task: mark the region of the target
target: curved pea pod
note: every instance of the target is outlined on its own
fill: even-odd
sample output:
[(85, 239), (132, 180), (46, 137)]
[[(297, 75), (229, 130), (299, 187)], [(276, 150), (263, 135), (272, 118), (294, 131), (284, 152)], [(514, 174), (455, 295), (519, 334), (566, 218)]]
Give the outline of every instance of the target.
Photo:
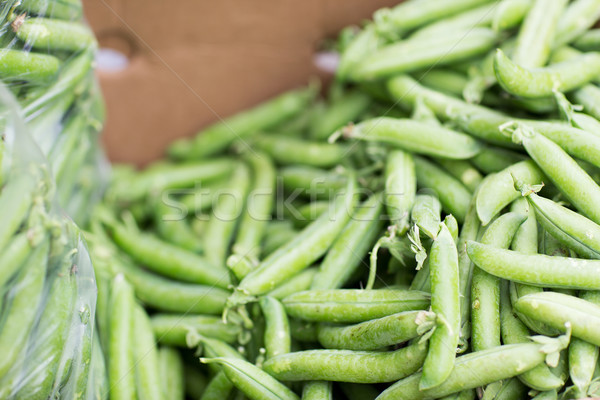
[(143, 233), (119, 224), (110, 224), (109, 229), (116, 244), (137, 261), (156, 273), (175, 279), (195, 283), (200, 283), (225, 288), (230, 284), (229, 272), (224, 267), (212, 265), (203, 257), (174, 245), (163, 241), (148, 233)]
[(192, 139), (180, 139), (174, 142), (167, 150), (169, 157), (180, 160), (189, 160), (205, 158), (224, 150), (237, 139), (244, 139), (259, 132), (267, 130), (300, 113), (314, 98), (316, 91), (314, 87), (309, 87), (288, 92), (273, 98), (253, 108), (218, 122), (202, 130)]
[(451, 32), (446, 35), (419, 37), (398, 42), (384, 47), (367, 56), (360, 62), (356, 66), (350, 75), (351, 79), (357, 81), (371, 80), (384, 78), (399, 74), (426, 68), (432, 65), (444, 65), (467, 59), (487, 52), (494, 46), (497, 40), (497, 36), (492, 30), (484, 28), (473, 28), (468, 30)]
[(554, 90), (567, 92), (582, 86), (591, 81), (596, 77), (600, 68), (600, 53), (587, 53), (576, 58), (551, 65), (551, 66), (529, 70), (514, 63), (500, 50), (498, 50), (494, 62), (494, 69), (499, 83), (506, 91), (516, 96), (528, 98), (535, 98), (551, 96)]
[(332, 400), (333, 396), (332, 390), (333, 390), (331, 382), (323, 381), (309, 381), (304, 384), (302, 394), (302, 400)]
[(468, 205), (472, 196), (468, 189), (459, 181), (434, 164), (423, 158), (415, 156), (414, 159), (416, 168), (417, 182), (418, 186), (431, 189), (435, 191), (440, 201), (445, 212), (453, 215), (458, 222), (463, 222), (468, 209)]
[(290, 165), (297, 164), (318, 167), (332, 167), (340, 164), (349, 153), (351, 149), (345, 145), (332, 143), (326, 143), (276, 135), (261, 135), (252, 139), (252, 144), (270, 156), (277, 164)]
[(541, 183), (544, 179), (544, 175), (538, 167), (530, 160), (517, 163), (497, 173), (489, 175), (482, 181), (476, 197), (476, 201), (477, 213), (481, 221), (483, 226), (487, 225), (499, 212), (513, 201), (519, 198), (522, 194), (515, 187), (515, 181), (533, 185)]
[(291, 339), (289, 322), (283, 305), (276, 299), (272, 297), (266, 296), (260, 299), (260, 305), (264, 315), (266, 324), (265, 328), (264, 339), (267, 359), (280, 354), (290, 353), (291, 349)]
[(159, 368), (158, 353), (154, 336), (149, 318), (145, 311), (141, 306), (136, 304), (133, 308), (133, 327), (132, 336), (133, 340), (131, 344), (133, 348), (136, 383), (136, 393), (142, 398), (152, 400), (160, 400), (162, 397), (162, 389), (159, 378), (160, 374)]
[(410, 212), (415, 200), (416, 190), (416, 178), (414, 161), (411, 154), (400, 150), (389, 151), (386, 161), (385, 174), (385, 205), (391, 222), (395, 225), (399, 235), (404, 234), (408, 229), (409, 224), (408, 220)]
[(358, 206), (350, 221), (334, 242), (321, 263), (318, 272), (314, 275), (310, 289), (335, 289), (343, 286), (357, 269), (373, 243), (382, 226), (381, 217), (383, 211), (382, 194), (375, 194)]
[(170, 280), (146, 271), (136, 266), (123, 262), (117, 261), (117, 270), (123, 272), (135, 290), (136, 297), (145, 304), (159, 310), (172, 312), (210, 314), (220, 314), (223, 310), (230, 292), (220, 288), (202, 285), (186, 283)]
[[(520, 320), (532, 331), (536, 333), (548, 336), (557, 336), (560, 332), (544, 323), (528, 317), (523, 314), (515, 311), (513, 307), (513, 310)], [(522, 284), (513, 282), (510, 282), (510, 290), (511, 304), (515, 304), (519, 297), (529, 294), (535, 294), (540, 293), (544, 290), (542, 287), (534, 286), (526, 284)]]
[(569, 338), (564, 335), (556, 339), (535, 336), (536, 342), (501, 346), (468, 354), (457, 358), (453, 371), (445, 382), (434, 388), (423, 391), (419, 390), (419, 382), (421, 378), (421, 373), (414, 374), (393, 384), (379, 395), (378, 400), (408, 400), (435, 399), (468, 389), (472, 389), (495, 382), (513, 377), (529, 370), (542, 363), (546, 360), (554, 362), (559, 351), (568, 346)]
[(559, 330), (565, 331), (565, 323), (571, 323), (572, 335), (595, 345), (600, 345), (600, 306), (588, 301), (572, 296), (555, 292), (543, 292), (536, 294), (532, 294), (521, 297), (514, 305), (516, 310), (530, 317), (541, 321)]
[(374, 350), (401, 343), (417, 337), (434, 326), (435, 314), (427, 311), (406, 311), (348, 326), (322, 324), (318, 326), (318, 341), (324, 348), (333, 349), (362, 350)]
[(526, 125), (518, 124), (512, 136), (522, 143), (528, 153), (544, 173), (575, 207), (596, 223), (600, 223), (600, 210), (596, 206), (600, 201), (600, 186), (558, 145), (551, 140), (538, 133), (535, 129), (531, 129)]
[(240, 327), (233, 324), (225, 324), (220, 317), (203, 315), (161, 314), (153, 314), (151, 318), (152, 329), (157, 341), (161, 344), (183, 347), (187, 347), (186, 336), (189, 331), (197, 332), (204, 336), (218, 338), (228, 343), (234, 343), (241, 332)]
[(368, 141), (381, 142), (411, 152), (439, 157), (458, 159), (465, 159), (470, 158), (477, 154), (481, 148), (480, 143), (468, 135), (454, 131), (450, 129), (410, 119), (399, 119), (387, 117), (377, 117), (343, 129), (343, 136)]
[(436, 195), (434, 194), (418, 194), (415, 199), (414, 205), (411, 211), (411, 220), (418, 226), (419, 230), (432, 239), (436, 239), (439, 231), (441, 220), (441, 205)]
[[(423, 343), (415, 343), (404, 348), (390, 352), (376, 352), (341, 350), (309, 350), (284, 354), (267, 360), (263, 366), (264, 370), (279, 380), (287, 381), (308, 380), (321, 380), (360, 383), (370, 383), (391, 382), (407, 376), (416, 371), (421, 367), (427, 352), (427, 342)], [(390, 368), (391, 364), (395, 368)]]
[(252, 364), (244, 360), (232, 358), (201, 358), (201, 362), (208, 364), (215, 363), (221, 366), (225, 374), (236, 387), (252, 400), (265, 400), (269, 399), (276, 400), (299, 400), (298, 396), (283, 384), (279, 382), (270, 375)]
[(3, 49), (0, 53), (0, 77), (6, 81), (24, 80), (36, 84), (43, 84), (51, 82), (57, 75), (60, 65), (60, 61), (55, 57), (51, 55), (29, 52), (19, 50)]
[(47, 51), (50, 50), (64, 50), (73, 52), (90, 47), (95, 47), (96, 43), (95, 37), (89, 28), (81, 23), (77, 22), (70, 22), (44, 18), (27, 18), (23, 23), (19, 25), (14, 29), (18, 38), (35, 49)]
[(358, 119), (369, 107), (372, 101), (370, 97), (359, 91), (352, 91), (345, 94), (340, 98), (334, 101), (326, 108), (324, 112), (312, 121), (309, 134), (312, 139), (319, 140), (325, 140), (338, 129), (345, 125)]
[(467, 244), (467, 251), (472, 261), (479, 267), (491, 274), (504, 279), (536, 286), (565, 289), (600, 290), (600, 261), (541, 255), (529, 255), (507, 250), (495, 248), (492, 246), (470, 241)]
[(258, 295), (266, 293), (273, 289), (281, 283), (305, 269), (326, 252), (347, 223), (355, 207), (357, 186), (356, 181), (353, 177), (348, 182), (346, 189), (337, 198), (329, 211), (310, 224), (293, 239), (268, 256), (258, 267), (250, 272), (239, 284), (234, 294), (229, 301), (230, 306), (244, 302), (248, 295)]
[(581, 256), (588, 258), (600, 259), (600, 226), (579, 214), (550, 200), (531, 193), (526, 196), (526, 198), (535, 211), (537, 219), (544, 229), (560, 242), (574, 251)]
[(312, 290), (296, 293), (282, 300), (288, 314), (293, 317), (310, 321), (350, 323), (361, 322), (405, 311), (426, 309), (430, 303), (430, 296), (424, 292), (393, 289), (363, 290), (354, 289), (336, 289), (332, 290)]

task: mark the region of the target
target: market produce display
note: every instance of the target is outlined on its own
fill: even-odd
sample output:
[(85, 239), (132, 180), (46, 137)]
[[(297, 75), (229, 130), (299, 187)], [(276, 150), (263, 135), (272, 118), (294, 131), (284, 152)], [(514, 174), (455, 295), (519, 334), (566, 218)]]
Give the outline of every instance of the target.
[[(408, 0), (393, 8), (378, 10), (364, 26), (344, 28), (334, 46), (340, 60), (333, 83), (326, 89), (313, 84), (280, 95), (170, 145), (166, 158), (141, 170), (116, 164), (106, 192), (101, 178), (105, 175), (96, 141), (104, 117), (91, 69), (96, 40), (81, 22), (81, 6), (76, 0), (54, 1), (21, 0), (0, 4), (3, 22), (0, 78), (9, 88), (0, 87), (2, 132), (0, 259), (0, 349), (0, 398), (13, 399), (476, 399), (571, 399), (600, 397), (600, 34), (593, 28), (600, 15), (599, 0)], [(64, 214), (83, 224), (83, 233)]]

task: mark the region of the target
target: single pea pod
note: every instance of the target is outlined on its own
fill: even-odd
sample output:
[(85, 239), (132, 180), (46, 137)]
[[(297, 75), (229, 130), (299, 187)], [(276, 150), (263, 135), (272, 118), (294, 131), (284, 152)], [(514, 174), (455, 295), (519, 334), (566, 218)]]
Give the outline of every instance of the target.
[(333, 400), (332, 383), (327, 381), (310, 381), (303, 384), (302, 396), (302, 400)]
[(572, 296), (560, 293), (547, 291), (542, 293), (526, 295), (520, 298), (514, 305), (516, 310), (530, 317), (541, 321), (559, 330), (565, 331), (565, 323), (570, 323), (572, 331), (572, 335), (595, 345), (600, 345), (600, 306), (591, 302)]
[(234, 343), (240, 333), (240, 327), (233, 324), (225, 324), (220, 317), (204, 315), (170, 314), (159, 314), (152, 314), (151, 321), (152, 329), (157, 340), (160, 344), (174, 346), (183, 347), (187, 347), (186, 336), (189, 331), (196, 332), (204, 336), (218, 338), (228, 343)]
[(389, 152), (386, 160), (385, 173), (385, 203), (387, 212), (391, 222), (395, 225), (398, 235), (402, 235), (408, 230), (409, 224), (408, 219), (415, 200), (417, 182), (416, 184), (415, 164), (411, 154), (400, 150), (394, 150)]
[(543, 182), (544, 176), (540, 169), (532, 161), (528, 160), (514, 164), (503, 170), (497, 173), (488, 175), (482, 182), (476, 198), (477, 213), (484, 227), (503, 209), (512, 202), (520, 197), (521, 193), (515, 188), (515, 181), (533, 185), (538, 184)]
[(280, 354), (290, 353), (291, 349), (291, 339), (289, 322), (284, 308), (280, 301), (272, 297), (264, 296), (259, 301), (266, 322), (264, 337), (265, 346), (267, 359), (271, 358)]
[(253, 138), (252, 144), (262, 151), (269, 155), (277, 164), (288, 165), (304, 165), (323, 168), (332, 167), (341, 163), (349, 154), (352, 149), (346, 145), (309, 141), (303, 139), (288, 137), (280, 135), (270, 135), (266, 134)]
[(586, 258), (600, 259), (600, 226), (581, 215), (548, 199), (541, 197), (534, 193), (526, 195), (526, 199), (535, 211), (537, 219), (544, 229), (560, 242), (577, 253), (579, 255)]
[(146, 312), (141, 306), (136, 304), (133, 308), (133, 316), (132, 341), (130, 345), (133, 349), (136, 385), (136, 393), (142, 398), (152, 400), (160, 400), (162, 397), (162, 392), (158, 356), (158, 351), (150, 320)]
[(588, 53), (573, 59), (554, 64), (547, 67), (532, 69), (526, 69), (514, 63), (501, 50), (497, 50), (496, 56), (494, 60), (494, 70), (499, 84), (510, 94), (526, 98), (538, 98), (552, 95), (553, 91), (567, 92), (583, 86), (594, 79), (600, 66), (600, 53)]
[(28, 45), (37, 50), (47, 51), (51, 50), (75, 52), (87, 48), (96, 46), (96, 40), (91, 30), (85, 25), (79, 22), (70, 22), (44, 18), (28, 18), (21, 24), (15, 30), (17, 37)]
[(417, 181), (418, 187), (433, 189), (437, 195), (445, 212), (452, 215), (461, 223), (463, 222), (468, 209), (468, 205), (472, 196), (468, 189), (459, 181), (442, 169), (431, 162), (423, 158), (415, 156), (414, 158), (416, 170)]
[(467, 251), (472, 261), (480, 268), (495, 276), (517, 282), (543, 287), (563, 289), (600, 290), (600, 261), (542, 255), (528, 255), (509, 250), (500, 249), (487, 245), (471, 241), (467, 241)]
[(220, 265), (213, 265), (205, 258), (159, 239), (151, 233), (144, 233), (115, 223), (107, 226), (115, 243), (135, 260), (154, 272), (170, 278), (193, 283), (212, 285), (222, 288), (227, 288), (231, 281), (227, 269)]
[(230, 306), (238, 303), (241, 295), (242, 302), (249, 295), (258, 295), (266, 293), (273, 289), (281, 283), (305, 269), (326, 252), (347, 223), (355, 207), (357, 186), (356, 181), (353, 177), (348, 182), (346, 189), (336, 199), (329, 212), (322, 215), (303, 230), (292, 240), (281, 247), (264, 259), (262, 263), (248, 274), (239, 284), (234, 294), (229, 301)]
[(237, 139), (244, 139), (259, 132), (264, 131), (281, 123), (298, 114), (313, 100), (316, 91), (314, 87), (309, 87), (288, 92), (271, 99), (249, 110), (240, 113), (209, 126), (201, 131), (192, 139), (180, 139), (176, 141), (169, 147), (167, 152), (171, 158), (179, 160), (191, 160), (204, 158), (220, 152), (228, 147)]
[(588, 84), (574, 91), (572, 95), (572, 99), (578, 104), (582, 105), (585, 112), (590, 115), (596, 118), (596, 119), (600, 118), (600, 90), (597, 86), (592, 84)]
[(429, 340), (429, 350), (423, 366), (423, 374), (419, 386), (422, 391), (439, 385), (447, 379), (452, 370), (456, 356), (460, 332), (461, 322), (459, 291), (459, 278), (458, 253), (455, 241), (446, 225), (442, 222), (439, 234), (432, 244), (429, 256), (429, 260), (431, 288), (431, 309), (436, 315), (436, 326)]
[(420, 310), (426, 309), (430, 303), (430, 297), (427, 293), (394, 289), (363, 290), (355, 289), (337, 289), (333, 290), (310, 290), (293, 294), (282, 300), (288, 314), (293, 317), (309, 321), (349, 323), (361, 322), (405, 311)]
[(240, 359), (230, 358), (201, 358), (201, 362), (207, 364), (215, 363), (221, 366), (225, 374), (236, 387), (252, 400), (265, 400), (269, 399), (278, 400), (299, 400), (299, 397), (287, 387), (259, 368), (248, 362)]
[(418, 194), (415, 199), (414, 205), (411, 211), (411, 221), (418, 227), (420, 232), (422, 232), (430, 238), (435, 240), (438, 234), (441, 221), (441, 205), (435, 193), (431, 194)]
[(136, 397), (134, 352), (132, 344), (133, 337), (133, 315), (135, 302), (132, 288), (122, 274), (118, 274), (113, 280), (111, 290), (111, 309), (116, 311), (111, 313), (109, 322), (110, 326), (109, 330), (108, 365), (108, 374), (111, 399), (131, 399)]
[(185, 396), (184, 389), (184, 366), (181, 356), (177, 350), (169, 347), (162, 347), (158, 349), (158, 357), (159, 373), (163, 399), (184, 400)]
[(19, 50), (3, 49), (0, 53), (0, 77), (5, 81), (27, 81), (33, 84), (46, 84), (51, 82), (56, 76), (60, 67), (60, 61), (55, 57), (51, 55), (29, 52)]
[(471, 353), (457, 358), (453, 371), (445, 382), (434, 388), (423, 391), (419, 390), (419, 384), (421, 377), (421, 373), (414, 374), (393, 384), (379, 395), (378, 400), (421, 400), (438, 398), (469, 389), (472, 389), (495, 382), (513, 377), (531, 369), (544, 362), (549, 354), (556, 354), (562, 349), (567, 347), (569, 340), (567, 336), (562, 336), (556, 339), (539, 337), (539, 342), (505, 345), (481, 351)]
[(375, 194), (358, 206), (350, 221), (331, 246), (324, 259), (320, 264), (318, 272), (314, 276), (310, 289), (335, 289), (343, 286), (360, 265), (381, 230), (381, 216), (383, 212), (382, 194)]
[[(376, 352), (341, 350), (308, 350), (280, 355), (267, 360), (263, 366), (265, 371), (279, 380), (286, 381), (311, 380), (321, 380), (360, 383), (372, 383), (391, 382), (407, 376), (418, 370), (422, 365), (427, 353), (427, 342), (423, 343), (415, 343), (401, 349), (389, 352)], [(392, 364), (395, 368), (389, 368)]]
[(427, 123), (409, 119), (399, 119), (387, 117), (377, 117), (343, 129), (343, 136), (366, 141), (372, 141), (387, 144), (393, 147), (420, 154), (455, 159), (466, 159), (471, 158), (477, 154), (481, 147), (480, 143), (470, 136), (441, 126), (437, 127)]
[(594, 222), (600, 223), (600, 210), (595, 206), (600, 200), (600, 187), (560, 146), (536, 131), (523, 124), (518, 124), (512, 136), (521, 142), (528, 153), (544, 173), (575, 207)]
[(155, 275), (127, 262), (115, 259), (116, 269), (124, 274), (133, 287), (137, 298), (147, 305), (162, 311), (185, 313), (220, 314), (223, 310), (230, 292), (220, 288), (202, 285), (185, 283), (171, 280)]
[(319, 342), (324, 348), (331, 349), (362, 350), (374, 350), (402, 343), (417, 337), (434, 326), (435, 320), (435, 313), (427, 311), (406, 311), (352, 325), (343, 325), (321, 324), (317, 328)]

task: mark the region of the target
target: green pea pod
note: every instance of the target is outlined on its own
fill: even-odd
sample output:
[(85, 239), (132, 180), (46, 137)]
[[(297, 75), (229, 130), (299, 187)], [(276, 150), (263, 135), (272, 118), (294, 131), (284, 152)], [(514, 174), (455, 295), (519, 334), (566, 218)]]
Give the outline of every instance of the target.
[(30, 232), (26, 231), (15, 235), (2, 252), (0, 256), (0, 265), (2, 266), (0, 269), (0, 287), (4, 287), (9, 280), (17, 273), (32, 250), (35, 246), (30, 237)]
[(568, 6), (559, 20), (556, 29), (556, 34), (554, 40), (553, 47), (557, 47), (571, 42), (579, 37), (589, 29), (594, 26), (600, 16), (600, 3), (596, 0), (579, 0), (573, 2)]
[(44, 18), (27, 18), (15, 31), (18, 38), (35, 49), (46, 51), (51, 50), (75, 52), (84, 49), (92, 47), (96, 47), (96, 41), (94, 35), (88, 27), (79, 22), (70, 22)]
[(418, 74), (414, 74), (419, 82), (426, 87), (442, 92), (446, 94), (458, 97), (462, 96), (463, 90), (468, 81), (466, 75), (449, 68), (437, 68), (428, 70), (426, 73)]
[(226, 300), (230, 292), (220, 288), (173, 281), (148, 272), (134, 265), (117, 260), (117, 270), (123, 273), (134, 288), (136, 296), (145, 304), (158, 310), (183, 313), (220, 314), (224, 308)]
[(4, 210), (5, 216), (3, 223), (0, 227), (0, 249), (4, 249), (10, 239), (14, 234), (25, 218), (33, 202), (32, 194), (34, 189), (35, 181), (30, 173), (24, 173), (12, 179), (2, 188), (2, 192), (0, 196), (0, 209)]
[(416, 178), (414, 161), (410, 154), (401, 150), (394, 150), (389, 152), (386, 160), (385, 175), (385, 203), (388, 214), (391, 221), (396, 227), (398, 235), (402, 235), (408, 230), (409, 224), (408, 219), (415, 200), (416, 190)]
[(356, 65), (362, 61), (364, 57), (374, 52), (383, 44), (383, 40), (377, 31), (374, 25), (370, 24), (357, 34), (345, 49), (341, 55), (339, 65), (336, 71), (336, 78), (340, 81), (347, 81)]
[(34, 84), (43, 84), (50, 83), (56, 76), (60, 66), (60, 62), (55, 56), (37, 53), (27, 52), (20, 50), (3, 49), (0, 53), (0, 77), (5, 81), (17, 81), (24, 80)]
[(301, 165), (297, 166), (283, 166), (278, 171), (278, 185), (281, 184), (286, 191), (295, 194), (310, 198), (312, 200), (329, 200), (334, 192), (344, 188), (347, 184), (347, 177), (339, 173), (334, 170), (330, 171), (314, 167)]
[(162, 390), (162, 398), (165, 399), (182, 400), (185, 398), (184, 387), (184, 366), (179, 352), (175, 349), (167, 347), (158, 348), (158, 357), (159, 371)]
[(528, 388), (516, 378), (512, 378), (497, 382), (491, 384), (486, 387), (482, 400), (514, 400), (523, 399), (528, 393)]
[(495, 248), (484, 244), (468, 241), (467, 246), (467, 251), (471, 259), (476, 265), (489, 273), (504, 279), (536, 286), (564, 289), (600, 290), (600, 260), (587, 260), (575, 258), (547, 256), (543, 255), (526, 255), (513, 251)]
[(381, 229), (381, 216), (383, 211), (382, 194), (375, 194), (358, 206), (351, 219), (333, 243), (320, 265), (319, 270), (314, 276), (310, 289), (335, 289), (343, 286), (358, 268), (374, 242)]
[(351, 122), (357, 121), (360, 116), (367, 110), (371, 103), (371, 98), (363, 93), (358, 91), (350, 91), (335, 101), (332, 101), (322, 114), (312, 120), (310, 127), (309, 136), (315, 140), (325, 140), (338, 129)]
[[(471, 324), (472, 334), (471, 342), (474, 352), (499, 346), (501, 342), (500, 301), (500, 279), (479, 268), (475, 268), (473, 272), (471, 292), (472, 305), (471, 314)], [(505, 249), (509, 247), (517, 230), (526, 219), (525, 215), (511, 212), (503, 215), (496, 219), (486, 230), (481, 239), (481, 243), (496, 249)]]
[(321, 381), (310, 381), (303, 384), (302, 396), (302, 400), (332, 400), (333, 396), (332, 391), (332, 386), (331, 382)]
[(266, 324), (264, 337), (267, 359), (280, 354), (290, 353), (291, 349), (291, 340), (289, 322), (283, 305), (276, 299), (272, 297), (266, 296), (260, 299), (260, 305), (264, 315)]
[(218, 338), (228, 343), (234, 343), (240, 333), (240, 329), (237, 325), (223, 323), (221, 318), (216, 316), (175, 314), (153, 314), (151, 318), (152, 329), (157, 340), (160, 344), (183, 347), (187, 347), (186, 336), (189, 331), (197, 332), (204, 336)]
[(590, 29), (580, 35), (577, 39), (573, 41), (572, 45), (579, 50), (584, 51), (595, 51), (600, 50), (600, 29)]
[(416, 400), (437, 398), (468, 389), (472, 389), (516, 376), (544, 362), (548, 353), (555, 353), (568, 345), (568, 337), (562, 337), (555, 339), (540, 337), (540, 342), (509, 345), (505, 345), (481, 351), (471, 353), (457, 358), (454, 369), (446, 381), (437, 387), (423, 391), (419, 391), (419, 382), (421, 378), (421, 373), (414, 374), (395, 383), (382, 392), (378, 398), (380, 400)]
[(415, 199), (414, 205), (411, 211), (411, 219), (418, 227), (420, 232), (424, 233), (429, 237), (434, 240), (436, 239), (440, 229), (441, 217), (441, 205), (436, 195), (434, 194), (418, 194)]
[(175, 216), (171, 214), (172, 210), (170, 206), (163, 202), (155, 202), (157, 203), (154, 207), (154, 224), (157, 234), (164, 240), (185, 250), (196, 253), (202, 253), (203, 249), (202, 244), (198, 237), (191, 227), (188, 221), (179, 215)]
[(384, 47), (367, 56), (357, 64), (350, 75), (352, 80), (357, 81), (371, 80), (384, 78), (399, 74), (427, 68), (433, 65), (445, 65), (471, 58), (489, 51), (496, 44), (497, 36), (492, 30), (484, 28), (473, 28), (468, 30), (450, 32), (445, 35), (429, 37), (419, 37), (398, 42)]
[(456, 218), (458, 222), (463, 222), (466, 214), (471, 195), (467, 188), (460, 182), (439, 167), (428, 161), (423, 158), (414, 156), (416, 169), (417, 181), (418, 186), (431, 189), (435, 191), (440, 201), (445, 212), (451, 214)]
[(34, 14), (46, 16), (46, 17), (60, 19), (69, 21), (81, 18), (82, 14), (82, 6), (80, 2), (72, 0), (61, 0), (57, 1), (43, 0), (22, 0), (18, 6), (19, 10), (27, 11)]
[(492, 28), (496, 31), (503, 31), (512, 28), (522, 22), (531, 7), (532, 0), (503, 0), (494, 11), (492, 23)]
[(441, 224), (440, 233), (433, 243), (429, 255), (430, 278), (431, 282), (431, 309), (436, 315), (437, 324), (433, 333), (429, 340), (430, 341), (428, 353), (423, 366), (423, 376), (418, 386), (423, 390), (438, 386), (448, 378), (454, 365), (460, 333), (461, 317), (460, 310), (458, 254), (455, 241), (445, 224)]
[(430, 302), (428, 294), (422, 292), (393, 289), (363, 290), (353, 289), (336, 289), (332, 290), (310, 290), (290, 295), (282, 301), (289, 316), (309, 321), (350, 323), (361, 322), (405, 311), (422, 310), (428, 307)]
[(483, 179), (482, 175), (469, 161), (438, 158), (436, 162), (449, 172), (452, 176), (461, 181), (461, 183), (471, 191), (475, 191)]
[(215, 271), (220, 271), (221, 277), (218, 284), (221, 287), (226, 287), (230, 284), (229, 276), (229, 272), (226, 267), (226, 260), (230, 253), (230, 246), (237, 226), (239, 218), (243, 211), (250, 186), (249, 182), (250, 178), (250, 172), (248, 168), (245, 164), (238, 164), (231, 176), (227, 190), (219, 196), (212, 210), (211, 216), (202, 238), (206, 258), (214, 267)]
[[(527, 343), (529, 340), (530, 332), (524, 324), (513, 312), (512, 306), (509, 293), (509, 282), (503, 281), (501, 289), (501, 304), (500, 311), (502, 340), (504, 344), (508, 344)], [(564, 381), (555, 376), (545, 364), (541, 364), (518, 376), (519, 380), (529, 387), (541, 391), (546, 391), (559, 388), (564, 385)], [(571, 346), (575, 343), (572, 340)]]
[[(36, 368), (23, 372), (26, 377), (25, 384), (19, 388), (19, 397), (31, 399), (47, 399), (53, 394), (57, 394), (62, 384), (58, 372), (65, 369), (68, 357), (60, 356), (68, 339), (75, 298), (75, 290), (72, 259), (69, 255), (50, 276), (51, 281), (48, 295), (45, 301), (45, 305), (34, 333), (30, 340), (28, 353), (32, 354), (32, 358), (27, 363)], [(45, 365), (43, 369), (37, 368), (40, 365)], [(47, 243), (40, 245), (47, 248)]]
[(301, 272), (285, 281), (266, 294), (279, 300), (282, 300), (288, 296), (298, 292), (304, 291), (309, 289), (314, 281), (314, 278), (318, 272), (318, 268), (314, 267), (301, 271)]
[(566, 322), (571, 323), (572, 334), (576, 337), (598, 346), (600, 342), (600, 306), (591, 302), (572, 296), (560, 293), (552, 292), (544, 292), (536, 294), (532, 294), (521, 297), (514, 305), (516, 310), (532, 318), (540, 320), (557, 329), (564, 331)]
[(600, 53), (588, 53), (573, 59), (554, 64), (548, 67), (533, 69), (527, 69), (516, 64), (507, 57), (502, 51), (498, 49), (494, 62), (494, 69), (499, 83), (506, 91), (516, 96), (528, 98), (538, 98), (552, 95), (553, 91), (567, 92), (580, 87), (591, 81), (597, 76), (597, 72), (600, 67)]
[(430, 124), (409, 119), (398, 119), (386, 117), (380, 117), (365, 121), (353, 126), (343, 129), (343, 136), (368, 141), (380, 142), (394, 147), (421, 154), (456, 159), (463, 159), (470, 158), (477, 154), (481, 146), (476, 140), (469, 136), (443, 127), (436, 127)]
[(208, 364), (212, 363), (216, 363), (222, 367), (226, 375), (236, 387), (244, 393), (250, 398), (256, 400), (262, 399), (285, 400), (291, 399), (299, 400), (299, 397), (284, 385), (262, 370), (246, 361), (240, 359), (230, 358), (202, 358), (201, 362)]
[(476, 27), (489, 27), (491, 24), (497, 4), (491, 4), (484, 4), (478, 7), (467, 10), (456, 15), (441, 19), (418, 30), (410, 36), (411, 39), (417, 37), (422, 37), (447, 34), (449, 32), (468, 29)]
[(174, 142), (168, 149), (168, 153), (171, 158), (182, 160), (202, 159), (217, 153), (225, 149), (237, 139), (243, 140), (248, 137), (259, 132), (267, 130), (300, 113), (315, 96), (316, 88), (310, 87), (285, 93), (269, 100), (253, 108), (218, 122), (202, 130), (192, 139), (180, 139)]
[(534, 0), (521, 26), (518, 34), (515, 48), (513, 52), (513, 61), (524, 68), (535, 68), (544, 66), (549, 58), (558, 22), (567, 3), (567, 0), (557, 0), (550, 3), (543, 0)]
[(234, 387), (232, 383), (226, 375), (224, 371), (219, 371), (208, 384), (205, 390), (199, 400), (220, 400), (228, 398)]
[(342, 195), (337, 197), (331, 211), (324, 214), (308, 226), (293, 239), (265, 258), (261, 264), (247, 275), (239, 284), (234, 295), (230, 300), (230, 304), (234, 305), (239, 301), (235, 295), (240, 295), (245, 298), (249, 295), (259, 295), (268, 292), (284, 281), (306, 268), (325, 253), (348, 221), (355, 206), (356, 196), (356, 179), (350, 179), (346, 188)]
[(324, 168), (336, 166), (342, 162), (348, 155), (351, 149), (345, 145), (326, 143), (282, 136), (266, 135), (263, 135), (253, 138), (252, 144), (262, 151), (268, 154), (277, 164), (290, 165), (298, 164)]
[(110, 320), (108, 358), (108, 372), (110, 392), (111, 399), (134, 399), (136, 387), (135, 380), (134, 352), (132, 344), (133, 336), (133, 315), (135, 302), (132, 288), (121, 273), (113, 279), (111, 291), (111, 309), (115, 311), (110, 315)]
[(521, 196), (520, 192), (515, 187), (515, 181), (525, 183), (531, 185), (542, 183), (544, 176), (538, 167), (530, 160), (517, 163), (495, 174), (488, 175), (482, 182), (476, 198), (477, 212), (483, 226), (487, 225), (502, 209)]
[[(185, 395), (195, 399), (200, 399), (206, 389), (208, 385), (208, 379), (203, 373), (200, 369), (190, 365), (184, 365), (183, 372), (184, 381), (185, 389)], [(178, 379), (180, 379), (182, 375), (178, 375)]]
[(557, 144), (533, 130), (524, 125), (517, 125), (514, 135), (515, 140), (520, 140), (528, 153), (544, 173), (576, 208), (596, 223), (600, 223), (600, 211), (595, 207), (596, 201), (600, 201), (600, 186)]
[(318, 341), (324, 348), (333, 349), (362, 350), (376, 350), (385, 347), (399, 344), (417, 337), (425, 331), (434, 326), (435, 314), (427, 311), (406, 311), (348, 326), (322, 324), (318, 326)]
[[(309, 350), (279, 355), (266, 361), (263, 367), (266, 372), (279, 380), (287, 381), (308, 380), (321, 380), (360, 383), (370, 383), (391, 382), (405, 377), (418, 370), (421, 366), (427, 353), (427, 343), (416, 343), (404, 348), (390, 352), (376, 352), (341, 350)], [(396, 368), (388, 368), (392, 364)]]

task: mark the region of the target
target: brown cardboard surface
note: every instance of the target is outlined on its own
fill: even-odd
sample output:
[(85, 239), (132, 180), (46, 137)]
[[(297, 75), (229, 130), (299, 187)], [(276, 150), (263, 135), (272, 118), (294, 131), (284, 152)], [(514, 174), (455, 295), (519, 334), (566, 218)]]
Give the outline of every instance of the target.
[(195, 134), (200, 128), (288, 89), (304, 84), (317, 73), (312, 58), (322, 39), (333, 36), (342, 27), (370, 18), (373, 11), (381, 7), (395, 5), (399, 0), (307, 0), (303, 1), (281, 0), (182, 0), (175, 2), (163, 0), (83, 0), (86, 16), (102, 46), (118, 49), (130, 57), (130, 63), (124, 71), (98, 73), (107, 104), (107, 118), (104, 140), (109, 156), (113, 161), (143, 164), (163, 156), (165, 147), (176, 138)]

